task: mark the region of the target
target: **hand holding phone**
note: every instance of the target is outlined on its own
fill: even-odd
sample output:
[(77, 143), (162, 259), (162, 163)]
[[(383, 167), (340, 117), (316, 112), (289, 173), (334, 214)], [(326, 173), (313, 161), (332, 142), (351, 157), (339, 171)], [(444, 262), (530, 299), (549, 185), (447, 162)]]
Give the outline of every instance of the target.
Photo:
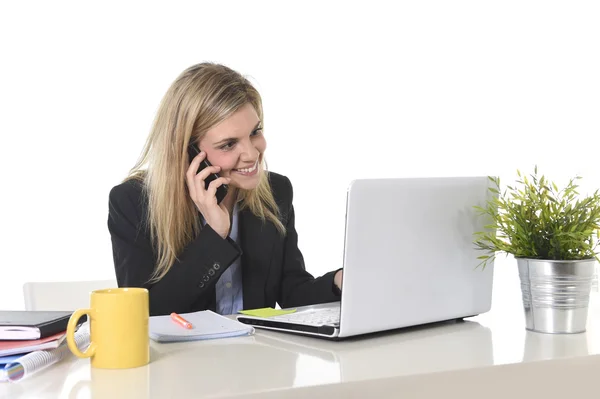
[[(227, 194), (228, 190), (228, 185), (224, 183), (218, 186), (216, 192), (217, 204), (220, 204)], [(190, 164), (193, 160), (195, 156), (196, 157), (200, 152), (198, 148), (195, 144), (190, 144), (188, 148), (188, 153)], [(209, 190), (209, 185), (220, 177), (217, 173), (211, 173), (204, 179), (205, 183), (205, 190)], [(199, 167), (196, 173), (199, 173), (206, 168), (212, 166), (209, 161), (205, 158), (201, 162)]]
[(226, 238), (229, 233), (230, 227), (230, 217), (228, 209), (222, 202), (226, 195), (230, 178), (226, 177), (222, 177), (217, 174), (221, 167), (211, 165), (206, 158), (206, 153), (200, 152), (195, 145), (191, 145), (188, 149), (188, 154), (190, 157), (190, 163), (186, 175), (186, 181), (189, 189), (190, 195), (196, 206), (203, 216), (207, 224), (222, 237)]

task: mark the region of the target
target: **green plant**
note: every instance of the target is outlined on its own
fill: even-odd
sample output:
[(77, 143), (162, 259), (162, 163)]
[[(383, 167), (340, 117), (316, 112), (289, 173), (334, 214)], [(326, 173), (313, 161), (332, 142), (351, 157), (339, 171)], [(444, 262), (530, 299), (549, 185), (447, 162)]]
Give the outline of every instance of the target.
[(547, 180), (544, 176), (538, 177), (537, 165), (530, 179), (517, 170), (519, 186), (508, 186), (504, 192), (500, 193), (500, 178), (490, 177), (495, 186), (488, 189), (495, 194), (493, 199), (488, 201), (485, 208), (475, 206), (481, 216), (488, 216), (493, 221), (484, 227), (490, 231), (475, 233), (475, 245), (481, 250), (488, 252), (480, 257), (483, 268), (496, 257), (496, 251), (514, 255), (516, 257), (555, 260), (599, 259), (596, 249), (599, 244), (600, 214), (600, 196), (597, 189), (593, 195), (578, 200), (577, 184), (578, 176), (570, 180), (567, 186), (560, 190), (555, 183)]

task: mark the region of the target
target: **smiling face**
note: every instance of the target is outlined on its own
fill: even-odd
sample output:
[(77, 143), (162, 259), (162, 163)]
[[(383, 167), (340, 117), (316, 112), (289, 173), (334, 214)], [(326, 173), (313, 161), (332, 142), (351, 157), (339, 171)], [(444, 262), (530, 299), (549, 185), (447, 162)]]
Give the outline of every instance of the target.
[(228, 118), (210, 129), (206, 133), (199, 143), (200, 149), (206, 152), (208, 160), (212, 165), (221, 166), (220, 176), (232, 178), (228, 185), (246, 190), (252, 190), (258, 185), (260, 173), (263, 173), (262, 166), (263, 153), (266, 149), (266, 141), (263, 135), (261, 122), (253, 106), (248, 103), (242, 107)]

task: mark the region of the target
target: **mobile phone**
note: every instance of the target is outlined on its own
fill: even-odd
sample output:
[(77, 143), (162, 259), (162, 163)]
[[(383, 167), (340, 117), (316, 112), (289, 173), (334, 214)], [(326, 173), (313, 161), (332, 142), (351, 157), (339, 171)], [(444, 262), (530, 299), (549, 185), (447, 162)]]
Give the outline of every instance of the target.
[[(221, 204), (221, 202), (225, 197), (227, 193), (228, 189), (228, 184), (222, 184), (221, 186), (217, 187), (216, 194), (217, 203)], [(198, 155), (200, 151), (195, 143), (188, 146), (188, 150), (189, 162), (191, 163), (194, 157)], [(210, 183), (220, 177), (217, 173), (211, 173), (205, 180), (205, 189), (208, 189)], [(202, 161), (196, 173), (198, 173), (202, 170), (207, 167), (212, 166), (206, 157)]]

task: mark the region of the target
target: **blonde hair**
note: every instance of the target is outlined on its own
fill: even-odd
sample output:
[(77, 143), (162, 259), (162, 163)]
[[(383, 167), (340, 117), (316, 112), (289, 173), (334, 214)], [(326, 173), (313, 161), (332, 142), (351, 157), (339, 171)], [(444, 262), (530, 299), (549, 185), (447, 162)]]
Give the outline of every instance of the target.
[[(210, 63), (201, 63), (186, 69), (172, 84), (161, 101), (157, 114), (141, 155), (125, 180), (137, 179), (143, 182), (144, 194), (148, 201), (147, 222), (158, 261), (150, 281), (157, 281), (164, 277), (184, 249), (202, 229), (197, 216), (198, 211), (189, 194), (185, 179), (185, 175), (189, 165), (187, 148), (190, 143), (198, 143), (210, 128), (226, 119), (243, 106), (249, 103), (253, 106), (262, 122), (263, 118), (262, 100), (258, 92), (246, 78), (226, 66)], [(281, 233), (285, 235), (285, 228), (279, 218), (280, 213), (272, 193), (267, 174), (262, 172), (257, 187), (251, 191), (238, 190), (239, 210), (247, 208), (263, 221), (270, 220)], [(266, 170), (264, 158), (262, 167)]]

